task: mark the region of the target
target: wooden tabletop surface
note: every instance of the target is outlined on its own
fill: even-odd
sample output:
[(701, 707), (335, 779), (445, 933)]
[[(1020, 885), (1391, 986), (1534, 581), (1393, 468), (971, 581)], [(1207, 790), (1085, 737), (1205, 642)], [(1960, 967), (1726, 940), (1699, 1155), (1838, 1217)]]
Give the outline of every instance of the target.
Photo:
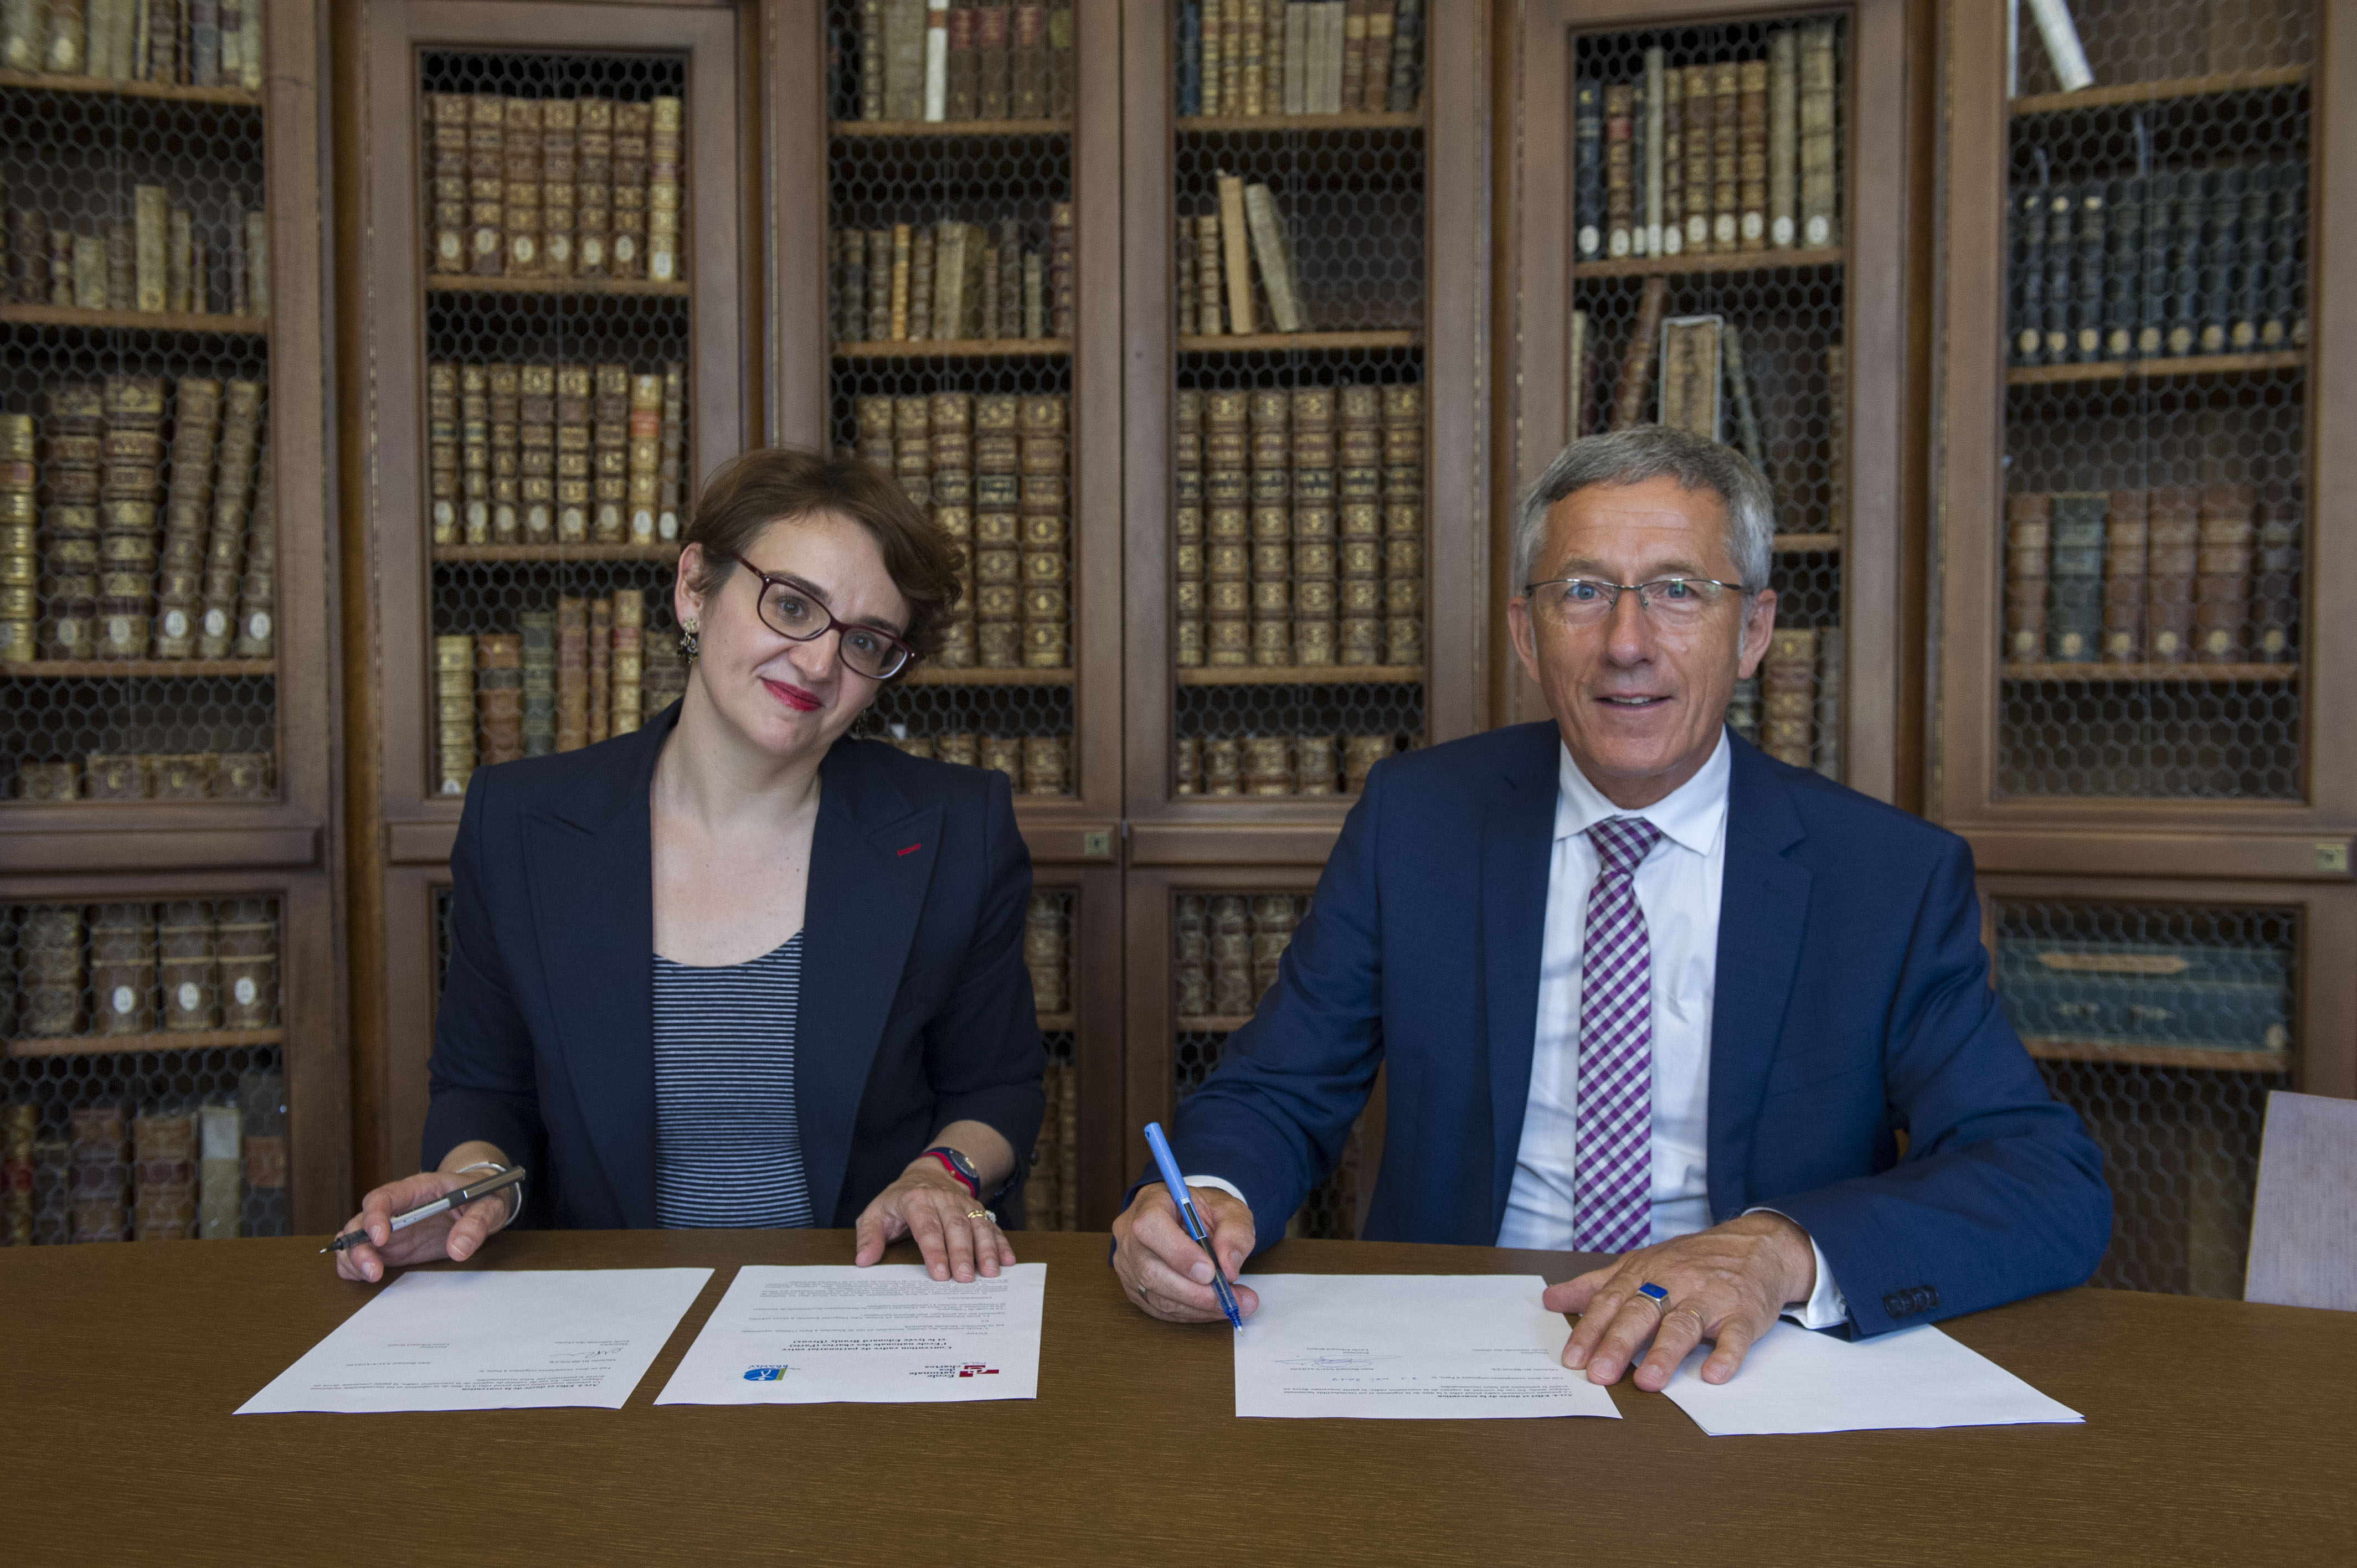
[[(624, 1410), (232, 1417), (235, 1409), (367, 1300), (373, 1288), (338, 1281), (312, 1240), (0, 1250), (0, 1563), (424, 1562), (458, 1568), (548, 1562), (1070, 1563), (2357, 1563), (2357, 1315), (2092, 1290), (2045, 1297), (1948, 1324), (1948, 1331), (2088, 1417), (2084, 1425), (1710, 1439), (1663, 1397), (1616, 1387), (1622, 1421), (1249, 1421), (1234, 1419), (1228, 1332), (1148, 1321), (1119, 1297), (1101, 1235), (1019, 1235), (1020, 1253), (1049, 1264), (1039, 1399), (952, 1405), (656, 1408), (651, 1402), (740, 1263), (847, 1262), (847, 1232), (644, 1232), (503, 1235), (476, 1267), (712, 1266), (716, 1273)], [(1571, 1273), (1564, 1253), (1293, 1240), (1258, 1261), (1265, 1272)]]

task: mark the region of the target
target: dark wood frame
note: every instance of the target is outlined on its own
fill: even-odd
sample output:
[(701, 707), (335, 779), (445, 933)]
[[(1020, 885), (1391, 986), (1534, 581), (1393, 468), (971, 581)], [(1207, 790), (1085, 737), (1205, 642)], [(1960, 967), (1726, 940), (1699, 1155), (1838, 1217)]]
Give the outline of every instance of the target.
[[(272, 256), (267, 437), (274, 480), (279, 576), (274, 691), (277, 800), (261, 802), (9, 803), (0, 809), (0, 901), (140, 900), (199, 894), (266, 893), (281, 899), (282, 1056), (289, 1093), (292, 1220), (296, 1230), (323, 1230), (343, 1217), (350, 1172), (347, 1129), (349, 1087), (343, 1053), (340, 923), (335, 918), (337, 668), (328, 407), (295, 391), (327, 382), (325, 256), (317, 216), (322, 190), (320, 45), (323, 4), (274, 5), (265, 26), (264, 178)], [(89, 83), (110, 91), (140, 84)]]
[[(1731, 4), (1727, 0), (1534, 0), (1522, 10), (1512, 59), (1502, 62), (1501, 166), (1499, 350), (1501, 381), (1491, 551), (1500, 569), (1491, 587), (1491, 700), (1502, 721), (1547, 717), (1544, 700), (1523, 674), (1505, 630), (1504, 608), (1515, 587), (1502, 577), (1518, 497), (1569, 439), (1566, 375), (1573, 285), (1570, 33), (1633, 30), (1846, 11), (1851, 22), (1846, 75), (1844, 263), (1849, 404), (1848, 532), (1844, 544), (1845, 782), (1883, 800), (1911, 800), (1910, 782), (1899, 778), (1907, 714), (1913, 706), (1904, 648), (1920, 631), (1904, 613), (1906, 575), (1921, 559), (1921, 505), (1902, 491), (1910, 415), (1908, 242), (1915, 180), (1910, 158), (1910, 93), (1927, 90), (1910, 70), (1908, 0), (1851, 0), (1848, 5)], [(1723, 271), (1716, 256), (1668, 271)], [(1762, 269), (1797, 252), (1767, 252)]]
[(446, 872), (461, 802), (430, 794), (428, 634), (434, 561), (423, 519), (425, 276), (414, 55), (419, 47), (652, 50), (685, 54), (690, 88), (685, 133), (691, 222), (691, 481), (758, 439), (766, 418), (751, 328), (762, 318), (761, 228), (740, 220), (756, 181), (758, 100), (748, 95), (750, 14), (730, 5), (522, 0), (381, 0), (336, 13), (333, 59), (339, 293), (353, 304), (339, 316), (341, 478), (344, 688), (349, 724), (345, 795), (349, 823), (353, 1143), (363, 1184), (414, 1169), (431, 1026), (431, 885)]
[[(1133, 864), (1322, 865), (1351, 802), (1349, 797), (1215, 800), (1175, 796), (1170, 746), (1175, 685), (1169, 606), (1171, 460), (1170, 413), (1178, 352), (1172, 306), (1175, 74), (1168, 0), (1124, 0), (1120, 69), (1124, 146), (1122, 297), (1128, 352), (1124, 366), (1124, 510), (1128, 521), (1125, 793)], [(1490, 188), (1483, 177), (1489, 152), (1489, 0), (1481, 0), (1477, 25), (1432, 27), (1426, 40), (1426, 302), (1422, 330), (1426, 415), (1426, 739), (1436, 743), (1469, 735), (1492, 722), (1482, 663), (1493, 645), (1488, 612), (1490, 539), (1483, 512), (1489, 480)], [(1364, 115), (1275, 123), (1338, 125)]]
[[(1110, 863), (1116, 859), (1123, 786), (1123, 407), (1117, 392), (1125, 345), (1121, 295), (1106, 283), (1123, 263), (1122, 30), (1114, 10), (1082, 5), (1075, 12), (1075, 112), (1071, 129), (1077, 317), (1070, 349), (1072, 575), (1073, 794), (1056, 798), (1017, 796), (1017, 816), (1035, 860)], [(784, 242), (775, 247), (775, 327), (763, 341), (777, 416), (763, 435), (770, 441), (820, 447), (830, 446), (831, 353), (824, 249), (809, 239), (829, 232), (827, 162), (830, 138), (823, 0), (765, 0), (764, 68), (767, 73), (766, 222)], [(972, 134), (973, 127), (949, 126), (942, 134)]]
[(2331, 699), (2357, 688), (2357, 640), (2336, 608), (2357, 601), (2357, 557), (2341, 546), (2357, 467), (2357, 403), (2347, 384), (2357, 369), (2357, 294), (2334, 286), (2333, 259), (2357, 252), (2357, 200), (2336, 199), (2357, 159), (2357, 117), (2335, 113), (2344, 93), (2357, 87), (2357, 27), (2319, 5), (2318, 59), (2309, 76), (2313, 121), (2307, 406), (2309, 520), (2301, 673), (2305, 800), (1996, 800), (1993, 792), (1999, 663), (2002, 477), (2006, 380), (2003, 360), (2004, 267), (1991, 263), (1987, 235), (2003, 231), (2010, 112), (2004, 95), (2004, 9), (1947, 4), (1943, 195), (1949, 251), (1942, 259), (1943, 337), (1937, 505), (1942, 526), (1935, 583), (1941, 628), (1934, 695), (1939, 718), (1928, 788), (1931, 814), (1972, 840), (1985, 870), (2109, 875), (2287, 878), (2347, 883), (2351, 837), (2357, 832), (2357, 729), (2337, 720)]

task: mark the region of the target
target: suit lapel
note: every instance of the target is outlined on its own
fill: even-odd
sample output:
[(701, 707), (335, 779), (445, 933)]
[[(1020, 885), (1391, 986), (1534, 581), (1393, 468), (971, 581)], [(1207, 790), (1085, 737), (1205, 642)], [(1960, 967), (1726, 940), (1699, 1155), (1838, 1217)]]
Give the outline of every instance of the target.
[(1483, 954), (1491, 1115), (1492, 1179), (1486, 1238), (1493, 1240), (1510, 1193), (1529, 1090), (1556, 805), (1560, 740), (1554, 725), (1531, 725), (1528, 751), (1515, 757), (1493, 794), (1483, 824), (1481, 849), (1481, 950)]
[(549, 1004), (555, 1020), (555, 1048), (622, 1223), (630, 1228), (654, 1227), (654, 1091), (651, 1045), (651, 859), (650, 785), (657, 757), (677, 715), (675, 706), (634, 736), (613, 765), (594, 771), (548, 815), (526, 818), (526, 863)]
[(814, 1217), (822, 1227), (834, 1223), (861, 1101), (902, 975), (938, 854), (942, 811), (938, 803), (919, 809), (867, 757), (868, 742), (839, 741), (823, 764), (822, 796), (808, 883), (802, 986), (795, 1040), (795, 1090), (801, 1148)]
[(1791, 994), (1804, 928), (1813, 875), (1782, 853), (1805, 835), (1784, 786), (1761, 755), (1738, 739), (1732, 741), (1726, 860), (1718, 932), (1707, 1114), (1707, 1156), (1710, 1207), (1715, 1221), (1728, 1219), (1749, 1200), (1745, 1180), (1764, 1086)]

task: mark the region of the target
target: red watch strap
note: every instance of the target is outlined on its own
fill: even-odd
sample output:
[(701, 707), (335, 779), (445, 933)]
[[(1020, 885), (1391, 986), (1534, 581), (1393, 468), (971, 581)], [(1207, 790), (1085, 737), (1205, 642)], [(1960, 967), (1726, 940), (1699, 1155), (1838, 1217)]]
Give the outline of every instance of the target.
[(927, 1149), (920, 1157), (930, 1157), (935, 1160), (975, 1198), (979, 1199), (978, 1185), (971, 1179), (940, 1149)]

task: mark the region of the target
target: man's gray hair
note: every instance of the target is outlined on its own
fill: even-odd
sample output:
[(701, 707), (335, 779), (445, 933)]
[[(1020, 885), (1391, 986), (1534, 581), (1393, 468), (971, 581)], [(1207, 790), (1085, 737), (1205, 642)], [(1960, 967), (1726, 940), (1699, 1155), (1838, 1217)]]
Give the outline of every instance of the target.
[(1520, 595), (1531, 581), (1534, 557), (1544, 534), (1546, 515), (1553, 506), (1577, 491), (1593, 486), (1633, 485), (1667, 474), (1685, 489), (1709, 490), (1723, 499), (1727, 513), (1727, 546), (1744, 589), (1755, 592), (1767, 586), (1772, 556), (1773, 499), (1766, 479), (1741, 453), (1723, 444), (1665, 425), (1643, 425), (1580, 439), (1566, 446), (1531, 487), (1521, 503), (1512, 543), (1512, 594)]

